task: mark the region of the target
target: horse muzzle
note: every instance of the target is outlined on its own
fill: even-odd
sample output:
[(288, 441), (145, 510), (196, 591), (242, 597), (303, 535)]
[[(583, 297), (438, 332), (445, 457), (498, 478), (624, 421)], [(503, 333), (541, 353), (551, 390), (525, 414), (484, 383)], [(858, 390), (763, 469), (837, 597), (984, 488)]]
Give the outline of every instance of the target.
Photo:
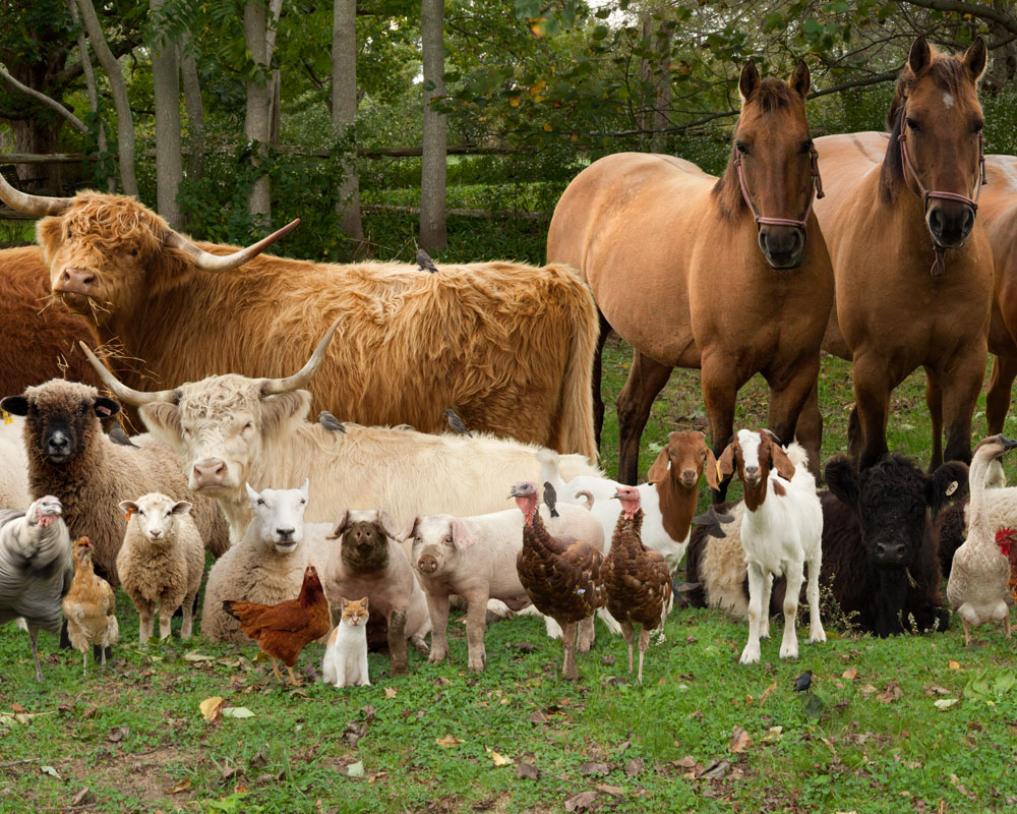
[(760, 249), (770, 266), (775, 269), (790, 269), (799, 267), (803, 260), (806, 241), (804, 231), (798, 227), (792, 226), (763, 225), (759, 229), (757, 238)]
[(953, 249), (961, 247), (969, 237), (975, 222), (975, 208), (968, 204), (956, 201), (945, 200), (931, 204), (926, 214), (926, 221), (928, 230), (935, 244), (942, 249)]

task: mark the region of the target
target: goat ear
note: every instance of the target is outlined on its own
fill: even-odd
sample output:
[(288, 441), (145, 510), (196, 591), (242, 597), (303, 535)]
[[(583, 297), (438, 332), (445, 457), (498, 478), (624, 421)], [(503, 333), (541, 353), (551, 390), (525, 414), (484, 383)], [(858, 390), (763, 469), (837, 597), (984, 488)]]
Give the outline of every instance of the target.
[(960, 461), (949, 461), (937, 468), (926, 480), (926, 497), (929, 505), (934, 515), (946, 504), (961, 497), (965, 494), (968, 481), (968, 466)]
[(719, 483), (718, 462), (712, 450), (707, 446), (706, 462), (704, 472), (708, 486), (715, 491), (719, 490)]
[(851, 506), (857, 506), (859, 498), (859, 488), (857, 474), (851, 461), (846, 456), (838, 456), (828, 461), (824, 471), (824, 476), (830, 491), (844, 503)]
[(333, 540), (341, 538), (349, 527), (349, 511), (344, 510), (342, 514), (340, 515), (332, 532), (327, 538)]
[(733, 441), (726, 446), (717, 464), (717, 470), (720, 477), (725, 478), (732, 476), (734, 473), (734, 456), (735, 442)]
[(658, 454), (650, 468), (647, 475), (647, 479), (649, 483), (654, 484), (661, 483), (666, 479), (669, 469), (669, 451), (666, 445)]
[(29, 409), (29, 403), (27, 398), (21, 395), (11, 395), (0, 400), (0, 408), (10, 414), (20, 416), (27, 416)]
[(451, 522), (452, 536), (455, 546), (460, 549), (465, 549), (475, 544), (477, 540), (465, 522), (460, 518), (454, 518)]
[(771, 453), (771, 459), (779, 474), (783, 478), (790, 481), (793, 477), (795, 473), (795, 466), (788, 457), (785, 451), (777, 442), (773, 441), (770, 445)]

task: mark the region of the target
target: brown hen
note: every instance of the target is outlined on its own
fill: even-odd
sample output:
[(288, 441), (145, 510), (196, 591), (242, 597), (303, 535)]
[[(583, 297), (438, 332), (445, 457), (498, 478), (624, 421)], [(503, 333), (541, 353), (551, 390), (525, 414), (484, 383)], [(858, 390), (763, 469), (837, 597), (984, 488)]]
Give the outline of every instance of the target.
[(640, 533), (643, 519), (638, 488), (631, 486), (620, 486), (615, 497), (621, 501), (622, 509), (613, 534), (611, 548), (603, 566), (603, 577), (606, 590), (606, 602), (608, 610), (619, 623), (628, 648), (628, 666), (630, 674), (633, 668), (633, 633), (635, 623), (640, 625), (638, 680), (642, 684), (644, 657), (651, 631), (661, 627), (671, 604), (671, 581), (667, 563), (659, 553), (646, 549), (641, 540)]
[(312, 565), (305, 569), (301, 590), (297, 598), (272, 605), (249, 602), (227, 600), (223, 602), (223, 609), (240, 622), (243, 632), (258, 643), (259, 649), (272, 659), (273, 674), (282, 682), (282, 677), (278, 669), (278, 660), (286, 665), (292, 686), (300, 684), (292, 669), (305, 645), (330, 633), (331, 619), (329, 606), (316, 570)]
[[(537, 492), (533, 482), (521, 482), (512, 487), (511, 494), (524, 515), (523, 546), (517, 557), (517, 568), (520, 580), (534, 606), (542, 613), (555, 619), (562, 628), (564, 653), (563, 676), (571, 681), (578, 678), (575, 656), (576, 641), (579, 623), (591, 616), (604, 604), (605, 594), (601, 571), (604, 555), (586, 542), (572, 538), (556, 538), (548, 533), (537, 510)], [(547, 492), (544, 499), (553, 508), (553, 493)]]

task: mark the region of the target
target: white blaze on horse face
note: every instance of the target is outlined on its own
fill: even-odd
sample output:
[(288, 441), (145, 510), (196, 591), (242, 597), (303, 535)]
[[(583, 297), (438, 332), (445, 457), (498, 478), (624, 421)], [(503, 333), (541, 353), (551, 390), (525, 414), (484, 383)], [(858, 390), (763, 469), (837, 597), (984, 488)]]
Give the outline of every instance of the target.
[(738, 431), (738, 440), (742, 453), (743, 465), (746, 471), (754, 468), (756, 472), (757, 476), (752, 482), (758, 481), (758, 474), (760, 467), (759, 454), (759, 450), (762, 440), (759, 433), (744, 429)]
[(246, 484), (246, 491), (257, 519), (262, 529), (262, 539), (273, 543), (281, 554), (291, 550), (303, 540), (304, 518), (308, 497), (308, 485), (306, 481), (301, 489), (282, 490), (266, 489), (259, 493)]
[(953, 107), (955, 103), (955, 99), (952, 94), (948, 93), (944, 93), (943, 98), (943, 103), (946, 108), (949, 109)]

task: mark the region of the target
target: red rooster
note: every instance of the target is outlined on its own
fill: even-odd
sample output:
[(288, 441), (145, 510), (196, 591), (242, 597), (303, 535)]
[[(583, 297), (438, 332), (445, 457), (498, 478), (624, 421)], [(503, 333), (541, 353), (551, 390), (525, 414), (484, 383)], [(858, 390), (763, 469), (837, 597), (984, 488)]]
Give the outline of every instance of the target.
[(1008, 558), (1010, 565), (1009, 587), (1013, 602), (1017, 605), (1017, 530), (1010, 528), (1002, 528), (995, 533), (995, 541), (1002, 554)]

